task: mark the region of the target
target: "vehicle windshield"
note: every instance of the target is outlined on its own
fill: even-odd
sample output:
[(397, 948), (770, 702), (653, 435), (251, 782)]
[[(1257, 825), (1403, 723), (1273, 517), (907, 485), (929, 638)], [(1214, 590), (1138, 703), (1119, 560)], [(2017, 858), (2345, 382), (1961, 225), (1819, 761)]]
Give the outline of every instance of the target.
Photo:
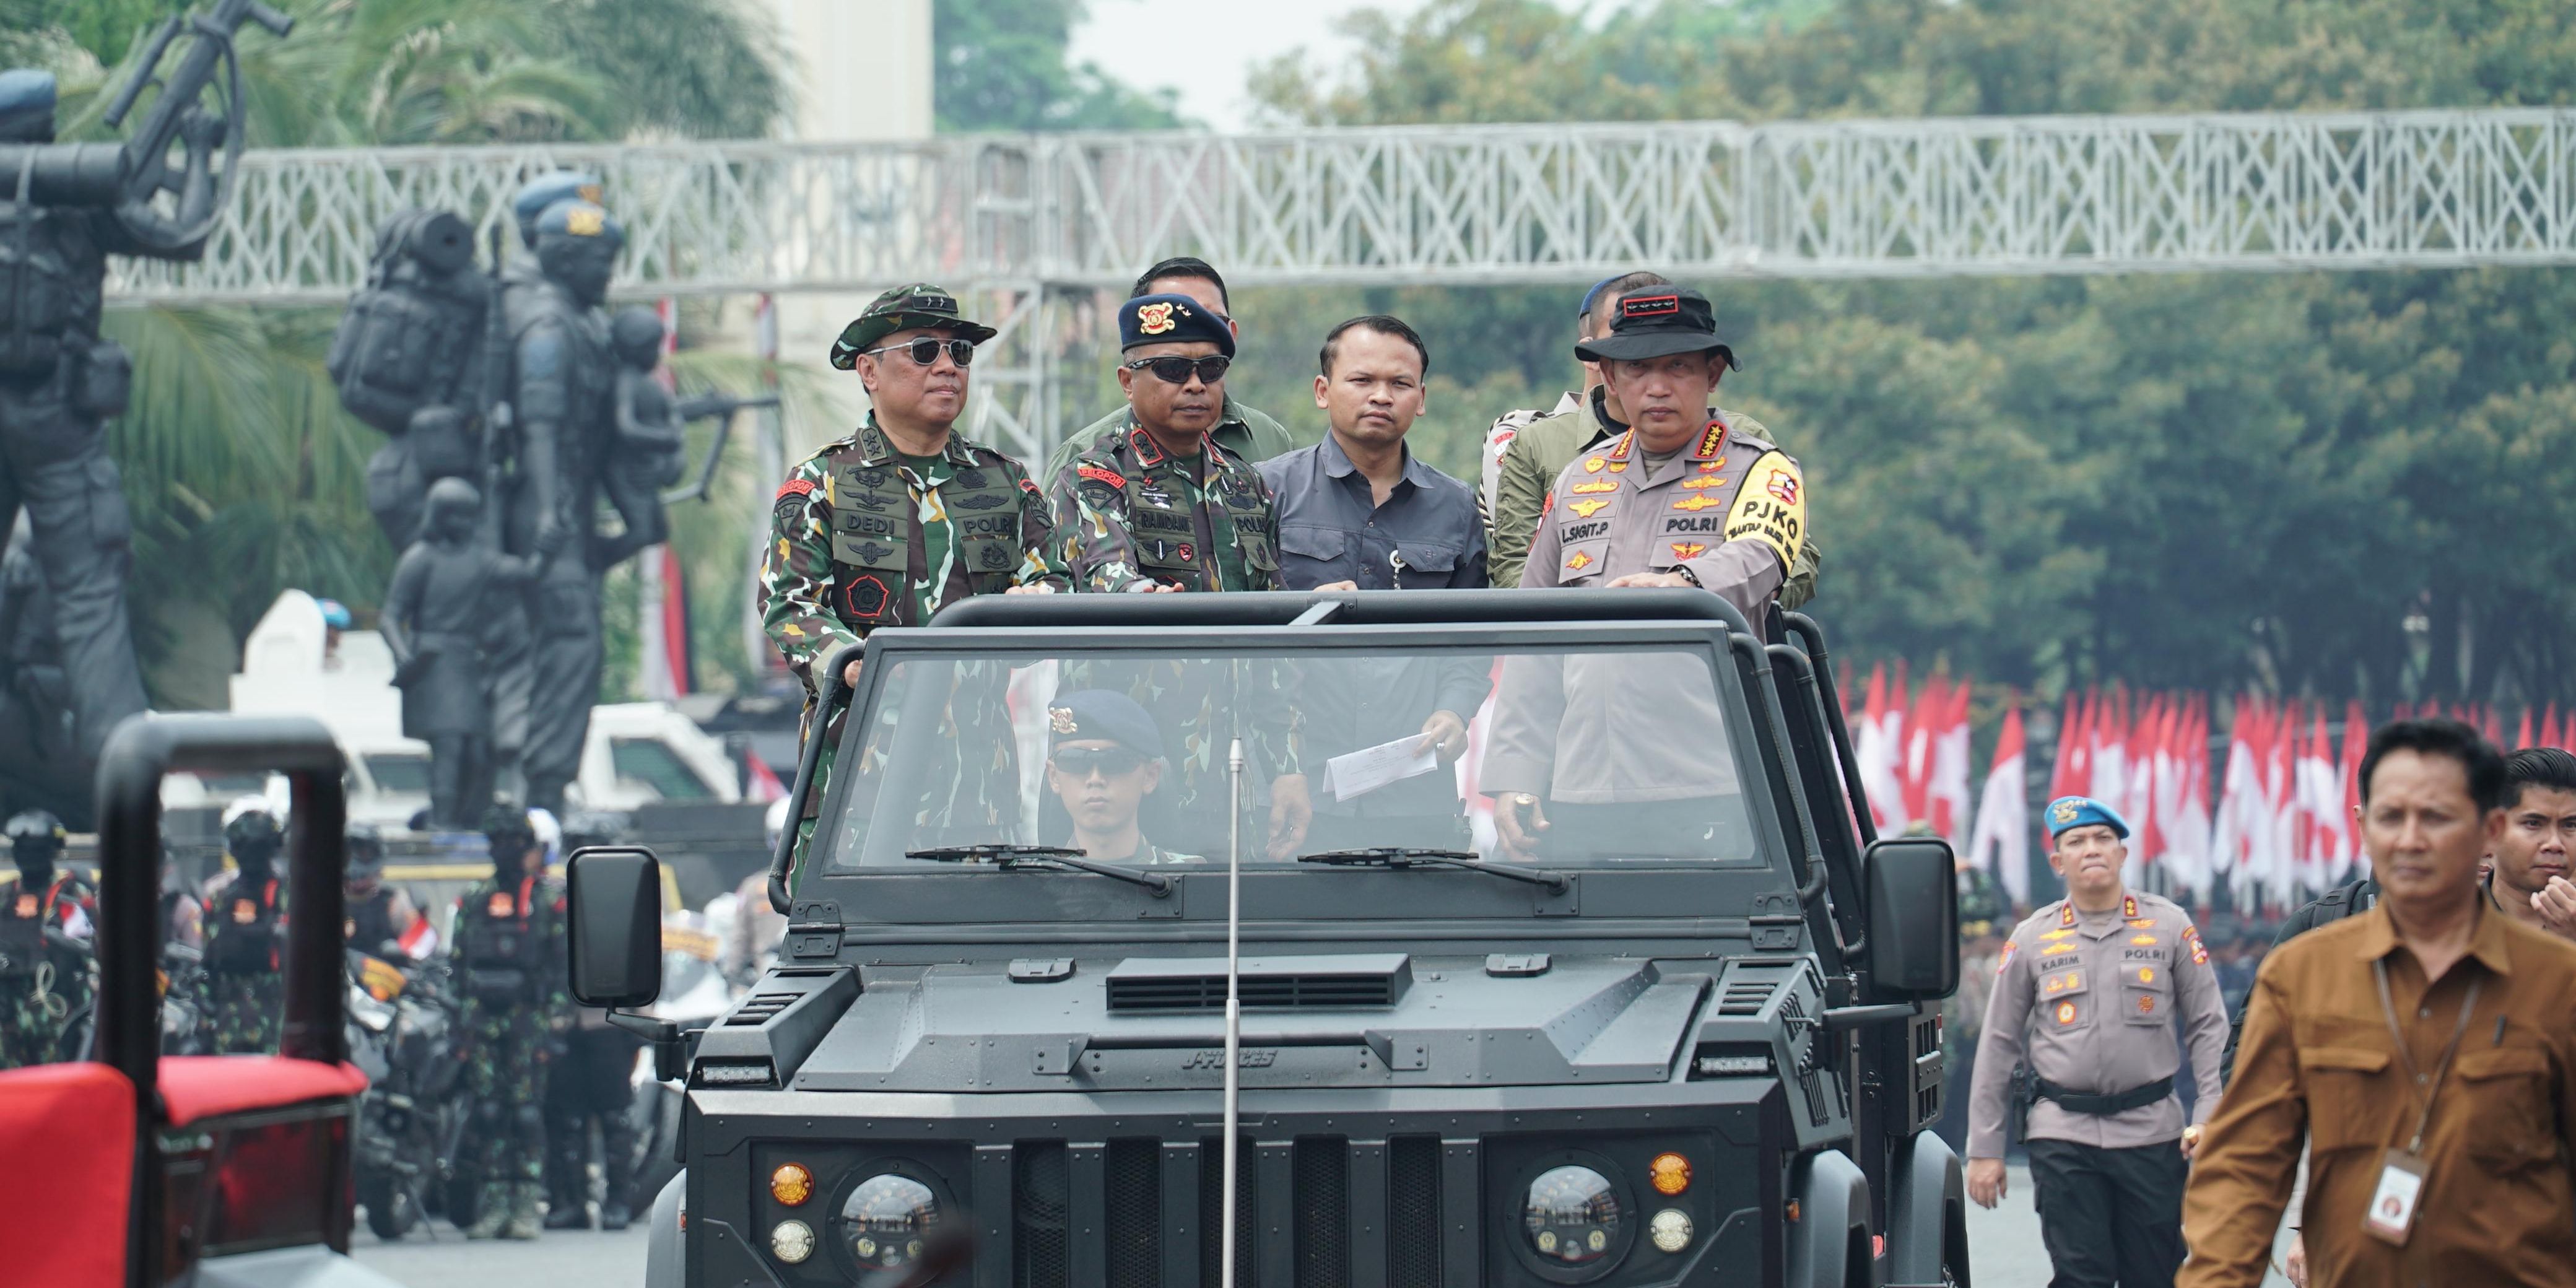
[[(887, 661), (881, 690), (841, 746), (834, 778), (847, 780), (831, 842), (831, 866), (931, 870), (932, 863), (1046, 866), (1043, 853), (1000, 854), (977, 847), (1040, 846), (1124, 866), (1221, 864), (1230, 852), (1229, 748), (1242, 745), (1241, 857), (1246, 864), (1284, 865), (1320, 853), (1396, 846), (1458, 852), (1493, 861), (1559, 866), (1761, 863), (1711, 652), (1697, 648), (1585, 648), (1505, 654), (1359, 648), (1182, 656), (1134, 652), (919, 657)], [(1526, 795), (1546, 825), (1529, 845), (1504, 845), (1493, 803)]]

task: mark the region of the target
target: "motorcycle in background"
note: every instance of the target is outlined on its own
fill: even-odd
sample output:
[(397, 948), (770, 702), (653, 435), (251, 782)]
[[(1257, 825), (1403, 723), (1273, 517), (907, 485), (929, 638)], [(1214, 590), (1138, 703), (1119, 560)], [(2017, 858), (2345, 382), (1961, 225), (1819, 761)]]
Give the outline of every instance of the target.
[(457, 1008), (445, 985), (444, 962), (424, 962), (405, 967), (353, 949), (349, 954), (349, 1057), (370, 1079), (360, 1109), (355, 1155), (355, 1190), (372, 1232), (385, 1241), (399, 1240), (432, 1215), (444, 1211), (461, 1225), (472, 1218), (454, 1213), (454, 1163), (467, 1117), (460, 1093), (463, 1066), (454, 1053)]

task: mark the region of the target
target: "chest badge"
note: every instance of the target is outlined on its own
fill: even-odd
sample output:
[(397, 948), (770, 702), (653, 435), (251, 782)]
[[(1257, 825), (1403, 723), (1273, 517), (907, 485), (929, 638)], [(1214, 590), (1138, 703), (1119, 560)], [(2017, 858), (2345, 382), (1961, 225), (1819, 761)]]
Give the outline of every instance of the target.
[(1605, 459), (1595, 455), (1584, 462), (1584, 468), (1587, 473), (1599, 473), (1606, 465)]
[(1704, 494), (1696, 493), (1671, 503), (1671, 509), (1679, 511), (1692, 512), (1722, 506), (1725, 502)]
[(2071, 1000), (2058, 1002), (2054, 1012), (2055, 1022), (2061, 1026), (2068, 1026), (2074, 1024), (2077, 1013), (2077, 1008)]
[(1595, 560), (1587, 552), (1577, 551), (1568, 560), (1566, 565), (1569, 570), (1580, 571), (1589, 567)]
[(2140, 1014), (2154, 1014), (2156, 1000), (2154, 994), (2141, 995), (2137, 1000), (2137, 1009)]
[(30, 919), (38, 915), (40, 902), (36, 894), (22, 893), (17, 898), (15, 905), (15, 916), (21, 919)]
[(1612, 493), (1618, 489), (1618, 482), (1611, 480), (1598, 480), (1574, 484), (1570, 489), (1571, 493), (1579, 495)]
[(2140, 946), (2156, 946), (2160, 941), (2156, 935), (2142, 933), (2132, 936), (2129, 942), (2133, 945)]
[(1678, 560), (1688, 560), (1696, 558), (1705, 553), (1707, 547), (1705, 543), (1695, 542), (1673, 542), (1671, 548), (1674, 558)]
[(1609, 504), (1608, 499), (1600, 500), (1574, 501), (1569, 503), (1568, 508), (1581, 518), (1588, 518)]
[(496, 918), (504, 918), (513, 914), (514, 901), (511, 895), (505, 892), (494, 892), (487, 901), (487, 915)]
[(240, 925), (248, 925), (254, 923), (258, 916), (257, 904), (249, 899), (240, 899), (233, 902), (231, 918), (234, 923)]
[(1727, 480), (1720, 476), (1707, 474), (1686, 478), (1678, 484), (1683, 489), (1696, 491), (1725, 486)]

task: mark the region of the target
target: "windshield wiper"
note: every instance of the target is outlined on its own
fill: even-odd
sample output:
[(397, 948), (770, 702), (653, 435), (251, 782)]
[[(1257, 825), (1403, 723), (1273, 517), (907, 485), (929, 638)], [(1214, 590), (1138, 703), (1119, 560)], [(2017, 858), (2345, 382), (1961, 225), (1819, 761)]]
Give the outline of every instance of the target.
[(1086, 850), (1067, 847), (992, 843), (906, 851), (904, 858), (957, 863), (989, 860), (1006, 871), (1027, 867), (1052, 866), (1093, 873), (1150, 889), (1157, 898), (1168, 896), (1175, 885), (1172, 877), (1138, 872), (1085, 858)]
[(1391, 868), (1406, 868), (1429, 865), (1454, 867), (1483, 872), (1516, 881), (1543, 886), (1553, 893), (1564, 893), (1571, 883), (1565, 875), (1547, 869), (1498, 866), (1484, 862), (1471, 852), (1454, 850), (1398, 846), (1327, 851), (1299, 856), (1298, 862), (1350, 866), (1373, 866)]

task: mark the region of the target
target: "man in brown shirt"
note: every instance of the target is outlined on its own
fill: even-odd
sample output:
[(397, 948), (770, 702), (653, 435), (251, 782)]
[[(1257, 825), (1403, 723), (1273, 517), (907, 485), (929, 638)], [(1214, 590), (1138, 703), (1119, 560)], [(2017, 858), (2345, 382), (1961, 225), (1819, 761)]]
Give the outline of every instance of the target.
[[(2303, 1224), (2311, 1283), (2323, 1287), (2450, 1288), (2455, 1285), (2576, 1285), (2576, 976), (2576, 947), (2495, 914), (2479, 890), (2478, 863), (2503, 831), (2504, 759), (2468, 726), (2439, 720), (2398, 722), (2374, 733), (2362, 766), (2363, 838), (2382, 892), (2375, 908), (2307, 933), (2275, 950), (2256, 981), (2234, 1078), (2201, 1147), (2186, 1198), (2184, 1224), (2192, 1255), (2179, 1281), (2186, 1288), (2252, 1288), (2262, 1280), (2305, 1140), (2312, 1148)], [(2365, 1220), (2405, 1216), (2404, 1179), (2391, 1165), (2421, 1172), (2403, 1235), (2365, 1228)]]

